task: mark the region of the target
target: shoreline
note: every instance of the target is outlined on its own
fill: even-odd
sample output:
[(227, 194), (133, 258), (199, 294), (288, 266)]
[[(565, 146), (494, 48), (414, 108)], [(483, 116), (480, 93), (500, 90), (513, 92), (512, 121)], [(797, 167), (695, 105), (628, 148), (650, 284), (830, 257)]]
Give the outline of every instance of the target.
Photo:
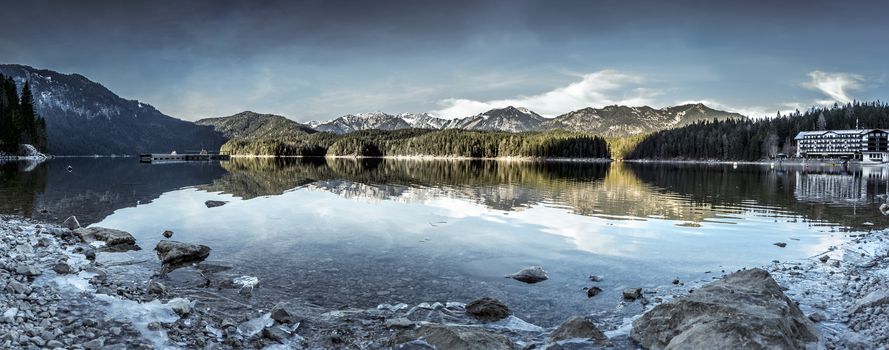
[[(0, 264), (8, 273), (0, 275), (0, 287), (9, 291), (0, 299), (5, 322), (0, 322), (0, 330), (7, 335), (0, 338), (0, 346), (9, 347), (33, 345), (55, 347), (92, 344), (157, 348), (202, 347), (214, 344), (222, 348), (259, 348), (272, 345), (322, 347), (359, 343), (361, 339), (374, 339), (366, 348), (390, 347), (393, 339), (413, 336), (422, 329), (438, 324), (455, 332), (482, 332), (514, 344), (551, 344), (551, 329), (545, 329), (511, 316), (496, 322), (481, 322), (467, 315), (466, 304), (447, 301), (423, 303), (414, 306), (383, 304), (371, 309), (325, 310), (315, 306), (291, 304), (285, 312), (302, 320), (294, 324), (273, 319), (274, 305), (261, 306), (234, 318), (220, 317), (212, 306), (174, 288), (158, 295), (151, 292), (157, 277), (135, 281), (116, 276), (113, 270), (121, 268), (87, 259), (90, 251), (106, 254), (101, 244), (85, 244), (68, 228), (16, 216), (0, 215), (1, 250), (12, 252)], [(889, 230), (849, 235), (847, 240), (821, 253), (799, 261), (776, 262), (765, 267), (812, 321), (817, 321), (821, 345), (836, 348), (889, 344), (889, 296), (884, 278), (889, 270)], [(626, 319), (622, 324), (601, 325), (613, 344), (629, 347), (636, 345), (627, 337), (633, 322), (656, 307), (691, 295), (686, 292), (671, 296), (669, 290), (643, 292), (643, 297), (622, 303), (643, 303), (643, 313)], [(709, 281), (688, 281), (681, 290), (697, 289)], [(55, 270), (64, 264), (72, 271), (61, 273)], [(337, 333), (344, 327), (350, 330), (348, 334)], [(190, 312), (181, 313), (184, 304)]]

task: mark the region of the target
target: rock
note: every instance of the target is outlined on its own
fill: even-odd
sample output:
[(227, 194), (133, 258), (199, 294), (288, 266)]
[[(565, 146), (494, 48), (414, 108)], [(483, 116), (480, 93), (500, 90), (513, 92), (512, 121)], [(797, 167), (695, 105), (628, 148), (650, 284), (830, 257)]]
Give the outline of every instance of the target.
[(135, 245), (136, 241), (134, 237), (130, 233), (123, 231), (100, 227), (91, 227), (87, 228), (80, 228), (73, 231), (80, 237), (83, 242), (89, 243), (97, 240), (105, 242), (107, 246), (128, 245)]
[(778, 243), (773, 243), (773, 245), (783, 248), (787, 246), (787, 243), (781, 242), (776, 242)]
[(601, 293), (602, 291), (602, 289), (594, 286), (587, 289), (587, 294), (588, 298), (591, 298)]
[(592, 282), (600, 282), (604, 280), (605, 279), (601, 276), (597, 275), (589, 275), (589, 280)]
[(281, 342), (289, 338), (291, 334), (285, 330), (280, 327), (272, 326), (271, 327), (267, 327), (263, 329), (262, 333), (264, 337), (274, 341)]
[(550, 337), (552, 341), (559, 341), (571, 339), (579, 339), (590, 340), (598, 343), (604, 346), (608, 339), (603, 332), (601, 332), (593, 321), (585, 317), (579, 316), (574, 316), (569, 319), (560, 325), (557, 329), (553, 331)]
[(213, 200), (209, 200), (205, 202), (206, 207), (208, 208), (212, 208), (222, 206), (228, 203), (227, 201), (219, 201)]
[(674, 279), (672, 282), (672, 284), (677, 285), (681, 282), (680, 281), (677, 277), (677, 279)]
[(879, 206), (879, 210), (883, 215), (888, 216), (889, 216), (889, 204), (885, 203), (884, 203)]
[(155, 249), (158, 257), (163, 264), (180, 264), (190, 262), (196, 262), (204, 260), (209, 256), (211, 249), (204, 245), (193, 244), (167, 240), (161, 240), (157, 245)]
[(276, 306), (272, 308), (271, 314), (271, 318), (276, 321), (280, 323), (291, 323), (294, 321), (294, 317), (287, 311), (285, 307), (280, 305), (276, 305)]
[(889, 304), (889, 291), (884, 289), (880, 289), (869, 293), (865, 297), (860, 299), (852, 306), (846, 311), (850, 314), (858, 313), (861, 309), (865, 308), (870, 307), (880, 306)]
[(784, 294), (781, 288), (764, 269), (751, 269), (737, 272), (695, 290), (692, 294), (658, 305), (635, 321), (630, 336), (642, 346), (649, 349), (687, 349), (696, 348), (729, 349), (754, 348), (761, 349), (799, 349), (818, 340), (815, 326), (803, 314), (797, 305)]
[(624, 299), (629, 300), (635, 300), (641, 297), (642, 293), (642, 288), (628, 288), (623, 290), (622, 295)]
[(18, 309), (16, 308), (10, 308), (5, 311), (2, 315), (2, 321), (5, 323), (15, 323), (15, 317), (18, 313)]
[(75, 216), (69, 216), (62, 224), (62, 226), (67, 228), (72, 231), (82, 227), (81, 226), (79, 222)]
[(182, 298), (175, 298), (170, 300), (166, 303), (171, 309), (181, 317), (187, 316), (191, 311), (192, 304), (189, 300)]
[(413, 328), (416, 324), (415, 322), (403, 317), (398, 317), (385, 320), (384, 325), (386, 328)]
[(167, 230), (166, 230), (162, 233), (163, 237), (170, 239), (173, 235), (173, 231)]
[(819, 260), (823, 263), (825, 263), (831, 258), (827, 255), (824, 255), (820, 257), (819, 256)]
[(155, 281), (151, 281), (148, 286), (147, 290), (149, 294), (154, 294), (161, 295), (166, 294), (167, 291), (167, 287), (163, 284), (159, 282)]
[(399, 344), (410, 343), (420, 339), (437, 349), (462, 350), (512, 350), (516, 348), (505, 336), (493, 333), (483, 329), (471, 327), (451, 326), (447, 326), (439, 324), (426, 324), (414, 330), (405, 330), (394, 336), (389, 342), (392, 348), (399, 348)]
[(72, 269), (71, 269), (70, 265), (69, 265), (65, 263), (58, 263), (53, 266), (53, 271), (60, 275), (64, 274), (68, 274), (72, 273)]
[(96, 259), (96, 254), (95, 249), (90, 248), (83, 250), (83, 253), (86, 259), (90, 261), (95, 261)]
[(104, 345), (104, 343), (103, 339), (99, 338), (97, 338), (82, 344), (83, 347), (88, 350), (97, 350), (101, 349)]
[(21, 264), (17, 266), (15, 270), (17, 274), (31, 277), (38, 276), (42, 274), (42, 271), (38, 268), (34, 266)]
[(826, 315), (820, 312), (816, 312), (808, 316), (808, 318), (812, 321), (818, 323), (818, 322), (822, 322), (828, 319)]
[(507, 306), (499, 300), (493, 298), (485, 297), (466, 304), (465, 309), (468, 314), (477, 319), (486, 322), (493, 322), (508, 317), (511, 313)]
[(527, 268), (523, 269), (516, 273), (509, 275), (504, 277), (512, 278), (519, 281), (531, 284), (540, 282), (548, 279), (547, 273), (539, 266), (534, 266)]

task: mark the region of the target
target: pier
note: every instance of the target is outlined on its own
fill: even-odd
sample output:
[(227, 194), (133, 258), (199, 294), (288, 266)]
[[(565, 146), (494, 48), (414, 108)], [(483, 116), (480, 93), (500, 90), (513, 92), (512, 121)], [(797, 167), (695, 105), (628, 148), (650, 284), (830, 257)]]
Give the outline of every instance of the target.
[(225, 160), (230, 160), (230, 155), (203, 150), (198, 152), (191, 151), (187, 151), (184, 153), (178, 153), (174, 151), (170, 153), (148, 153), (140, 155), (140, 163), (173, 162), (198, 161)]

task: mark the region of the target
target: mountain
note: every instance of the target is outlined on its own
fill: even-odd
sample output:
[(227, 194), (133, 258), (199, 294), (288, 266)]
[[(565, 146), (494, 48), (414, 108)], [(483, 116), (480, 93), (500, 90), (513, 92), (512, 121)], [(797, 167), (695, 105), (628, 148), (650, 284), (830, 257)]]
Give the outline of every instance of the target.
[(613, 105), (599, 109), (591, 108), (586, 108), (570, 112), (545, 121), (539, 125), (540, 130), (551, 130), (558, 129), (589, 132), (609, 137), (635, 135), (684, 126), (700, 121), (717, 119), (722, 120), (731, 118), (740, 119), (747, 119), (743, 115), (713, 109), (699, 103), (655, 109), (647, 106), (633, 107)]
[(436, 117), (427, 113), (415, 114), (407, 113), (403, 113), (398, 115), (399, 118), (403, 120), (413, 128), (436, 129), (441, 129), (445, 127), (449, 121), (449, 120)]
[(199, 125), (211, 126), (217, 131), (229, 138), (270, 138), (309, 134), (317, 132), (316, 130), (306, 125), (295, 122), (282, 116), (270, 114), (262, 114), (249, 111), (245, 111), (228, 117), (206, 118), (194, 122)]
[(20, 87), (26, 80), (31, 83), (37, 113), (46, 119), (48, 152), (57, 155), (134, 154), (145, 152), (162, 152), (206, 149), (217, 150), (225, 140), (223, 135), (206, 126), (201, 126), (165, 115), (150, 105), (134, 100), (123, 99), (100, 84), (78, 74), (66, 74), (19, 65), (0, 65), (0, 74), (13, 78)]
[(466, 118), (452, 120), (444, 128), (452, 128), (474, 130), (499, 131), (519, 132), (536, 130), (546, 119), (536, 113), (525, 108), (518, 108), (511, 106), (499, 109), (493, 109), (481, 114)]
[(318, 123), (310, 123), (316, 130), (341, 134), (362, 130), (374, 129), (389, 130), (403, 129), (412, 127), (406, 121), (396, 116), (380, 112), (351, 114), (340, 117), (330, 121)]

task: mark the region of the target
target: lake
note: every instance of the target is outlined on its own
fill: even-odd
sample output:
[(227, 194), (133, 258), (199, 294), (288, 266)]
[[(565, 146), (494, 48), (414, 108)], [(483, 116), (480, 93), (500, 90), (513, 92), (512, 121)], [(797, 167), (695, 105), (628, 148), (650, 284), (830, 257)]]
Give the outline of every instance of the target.
[[(152, 250), (166, 229), (175, 232), (172, 239), (208, 245), (214, 250), (202, 269), (174, 271), (169, 277), (175, 289), (204, 302), (225, 305), (230, 309), (262, 307), (281, 299), (329, 309), (366, 308), (382, 304), (459, 301), (464, 303), (486, 295), (503, 300), (521, 319), (543, 326), (555, 326), (569, 315), (588, 313), (618, 320), (641, 311), (638, 304), (620, 302), (621, 289), (638, 286), (666, 297), (689, 289), (671, 281), (702, 282), (741, 268), (809, 257), (827, 250), (853, 233), (886, 228), (889, 222), (878, 209), (887, 199), (889, 170), (881, 167), (643, 163), (508, 162), (486, 161), (417, 161), (370, 159), (234, 159), (230, 161), (157, 164), (140, 164), (136, 158), (58, 158), (42, 164), (6, 163), (0, 166), (0, 213), (16, 214), (59, 223), (72, 214), (85, 224), (131, 231), (143, 250), (123, 253), (99, 253), (99, 260), (134, 278), (148, 278), (159, 266)], [(262, 284), (248, 297), (229, 290), (207, 287), (206, 279), (238, 277), (257, 276)], [(537, 284), (525, 284), (503, 276), (533, 265), (543, 266), (551, 279)], [(602, 294), (588, 299), (584, 287), (602, 287)], [(208, 209), (207, 200), (228, 201), (226, 205)], [(590, 282), (589, 275), (603, 276), (602, 282)]]

